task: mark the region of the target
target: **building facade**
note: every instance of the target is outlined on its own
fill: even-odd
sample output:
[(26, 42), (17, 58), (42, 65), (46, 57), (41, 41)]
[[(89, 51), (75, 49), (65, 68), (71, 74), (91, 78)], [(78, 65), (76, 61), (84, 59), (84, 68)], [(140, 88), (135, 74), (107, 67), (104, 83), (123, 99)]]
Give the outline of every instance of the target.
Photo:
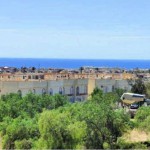
[(21, 93), (22, 95), (23, 96), (31, 92), (37, 94), (48, 94), (53, 95), (58, 93), (64, 95), (68, 96), (69, 100), (73, 102), (76, 101), (82, 101), (88, 98), (95, 88), (97, 87), (103, 90), (103, 92), (111, 92), (118, 88), (125, 89), (126, 91), (130, 91), (131, 89), (131, 87), (127, 80), (123, 80), (121, 79), (117, 80), (113, 79), (62, 79), (59, 80), (45, 80), (19, 81), (1, 81), (0, 84), (0, 96), (5, 94), (14, 93)]

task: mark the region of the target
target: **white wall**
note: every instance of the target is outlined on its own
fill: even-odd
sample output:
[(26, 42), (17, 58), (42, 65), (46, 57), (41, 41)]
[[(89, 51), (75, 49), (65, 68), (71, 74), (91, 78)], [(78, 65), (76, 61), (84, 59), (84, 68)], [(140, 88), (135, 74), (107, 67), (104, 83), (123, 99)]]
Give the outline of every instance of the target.
[[(66, 79), (64, 80), (59, 80), (41, 81), (1, 81), (0, 84), (0, 95), (4, 94), (13, 93), (17, 93), (19, 89), (20, 90), (21, 90), (23, 96), (32, 91), (35, 90), (36, 94), (42, 94), (42, 90), (45, 89), (45, 92), (49, 94), (50, 94), (50, 89), (53, 89), (53, 94), (59, 93), (59, 88), (61, 87), (62, 89), (65, 88), (65, 93), (66, 95), (70, 94), (70, 88), (73, 87), (74, 89), (74, 95), (73, 95), (75, 99), (79, 99), (83, 100), (83, 99), (87, 98), (88, 95), (91, 94), (91, 93), (95, 87), (101, 88), (104, 92), (112, 92), (113, 88), (119, 88), (126, 89), (128, 92), (131, 88), (128, 83), (127, 80), (121, 80), (103, 79), (97, 79), (93, 80), (89, 79)], [(76, 87), (79, 87), (79, 92), (82, 94), (76, 96)], [(86, 96), (84, 93), (85, 93), (85, 87), (87, 86), (89, 90), (90, 89)]]

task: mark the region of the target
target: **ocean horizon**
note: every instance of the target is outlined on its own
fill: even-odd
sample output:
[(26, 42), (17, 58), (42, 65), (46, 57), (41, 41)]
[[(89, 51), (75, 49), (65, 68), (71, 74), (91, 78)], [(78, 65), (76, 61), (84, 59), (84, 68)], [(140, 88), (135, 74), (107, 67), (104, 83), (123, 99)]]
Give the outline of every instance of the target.
[(102, 67), (115, 68), (133, 69), (137, 68), (144, 69), (150, 69), (150, 60), (146, 60), (124, 59), (72, 59), (66, 58), (68, 59), (56, 58), (0, 58), (0, 67), (17, 67), (15, 68), (27, 67), (46, 68), (59, 68), (72, 69), (76, 69), (82, 66)]

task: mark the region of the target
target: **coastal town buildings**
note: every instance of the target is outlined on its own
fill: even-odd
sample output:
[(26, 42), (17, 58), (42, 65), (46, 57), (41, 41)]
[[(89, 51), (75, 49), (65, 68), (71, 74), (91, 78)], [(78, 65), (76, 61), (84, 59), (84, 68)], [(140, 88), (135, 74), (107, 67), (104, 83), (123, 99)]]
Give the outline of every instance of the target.
[(35, 70), (33, 72), (31, 71), (23, 71), (9, 72), (8, 67), (7, 69), (7, 73), (6, 71), (0, 74), (0, 96), (5, 94), (12, 93), (21, 93), (23, 96), (31, 92), (37, 94), (48, 94), (53, 95), (58, 93), (64, 95), (68, 96), (69, 100), (73, 102), (76, 101), (82, 101), (88, 98), (94, 89), (95, 88), (97, 87), (101, 89), (105, 92), (111, 92), (118, 88), (125, 89), (126, 91), (130, 91), (131, 87), (129, 80), (133, 80), (136, 78), (135, 74), (130, 73), (118, 70), (106, 70), (106, 69), (98, 71), (95, 71), (95, 69), (82, 69), (82, 71), (77, 70), (73, 70), (53, 69), (47, 71), (43, 71), (41, 70), (40, 72)]

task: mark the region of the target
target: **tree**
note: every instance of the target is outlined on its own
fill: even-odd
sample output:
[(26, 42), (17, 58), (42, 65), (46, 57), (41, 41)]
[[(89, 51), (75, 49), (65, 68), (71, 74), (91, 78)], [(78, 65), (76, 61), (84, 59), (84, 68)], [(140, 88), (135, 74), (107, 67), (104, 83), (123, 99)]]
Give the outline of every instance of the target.
[(114, 93), (116, 93), (119, 98), (120, 98), (125, 91), (124, 89), (118, 88), (119, 89), (115, 89)]
[(116, 111), (114, 108), (114, 103), (116, 100), (116, 95), (112, 93), (104, 94), (100, 89), (95, 89), (92, 95), (90, 100), (85, 102), (80, 102), (72, 104), (65, 105), (65, 107), (60, 107), (56, 109), (49, 111), (44, 111), (41, 115), (39, 121), (40, 138), (37, 142), (35, 148), (56, 149), (72, 149), (79, 148), (96, 149), (111, 148), (115, 148), (115, 144), (118, 137), (122, 135), (123, 132), (127, 129), (129, 121), (129, 116), (125, 114), (123, 110)]
[[(87, 125), (87, 131), (86, 148), (91, 149), (103, 149), (106, 145), (110, 148), (115, 148), (115, 144), (117, 140), (118, 137), (122, 135), (123, 131), (125, 131), (127, 126), (128, 126), (129, 118), (122, 110), (120, 111), (115, 111), (114, 107), (115, 97), (116, 99), (115, 95), (111, 94), (112, 93), (106, 94), (102, 94), (104, 95), (100, 97), (97, 95), (101, 95), (100, 93), (93, 96), (92, 100), (88, 102), (85, 106), (86, 107), (85, 110), (84, 114), (85, 114), (83, 119), (86, 121)], [(94, 100), (97, 99), (96, 101)]]
[(103, 95), (103, 91), (97, 87), (96, 87), (91, 94), (92, 98), (94, 98), (94, 96), (97, 96), (101, 97)]
[(36, 148), (42, 149), (40, 148), (49, 149), (69, 149), (82, 148), (82, 144), (84, 144), (83, 140), (84, 140), (86, 133), (86, 125), (84, 121), (79, 121), (74, 118), (74, 116), (70, 116), (72, 115), (67, 111), (60, 112), (59, 110), (54, 110), (50, 111), (44, 111), (41, 116), (39, 120), (39, 128), (41, 136), (39, 140), (38, 140), (36, 144)]
[(135, 118), (135, 119), (139, 128), (146, 131), (147, 132), (149, 132), (150, 130), (150, 125), (149, 127), (150, 119), (150, 107), (141, 107), (141, 109), (140, 107), (136, 113)]
[[(35, 119), (27, 118), (24, 119), (20, 117), (19, 117), (15, 119), (12, 119), (10, 123), (6, 124), (2, 124), (5, 125), (6, 132), (4, 135), (2, 139), (3, 139), (3, 147), (4, 149), (8, 149), (23, 148), (21, 149), (31, 148), (32, 143), (30, 139), (38, 138), (39, 135), (38, 126), (36, 122), (37, 121), (35, 117)], [(21, 146), (22, 143), (22, 148)]]
[(150, 98), (150, 83), (149, 81), (146, 85), (146, 93), (148, 98)]
[(21, 149), (73, 149), (95, 149), (112, 148), (116, 148), (117, 139), (128, 127), (129, 122), (129, 117), (125, 114), (123, 110), (116, 110), (114, 106), (117, 98), (116, 94), (112, 93), (103, 93), (100, 89), (96, 88), (93, 92), (90, 99), (86, 101), (82, 102), (78, 102), (73, 104), (69, 103), (65, 96), (59, 95), (52, 96), (50, 95), (36, 95), (32, 93), (29, 94), (24, 97), (21, 97), (17, 94), (11, 94), (1, 97), (0, 104), (0, 129), (3, 141), (3, 148), (8, 149), (12, 149), (16, 148)]
[(117, 98), (116, 99), (118, 103), (121, 102), (121, 99), (120, 99), (123, 94), (123, 93), (127, 92), (123, 89), (120, 88), (116, 89), (115, 88), (114, 94), (116, 94)]
[(46, 109), (47, 110), (57, 109), (58, 107), (66, 105), (68, 103), (68, 99), (64, 96), (58, 95), (50, 96), (52, 95), (36, 95), (32, 93), (27, 94), (26, 96), (22, 97), (18, 94), (14, 94), (12, 93), (7, 95), (3, 95), (0, 100), (0, 130), (3, 141), (3, 148), (6, 149), (15, 149), (13, 148), (21, 149), (25, 149), (32, 148), (33, 143), (39, 138), (39, 133), (37, 120), (38, 120), (39, 113)]
[(142, 94), (146, 94), (146, 87), (143, 81), (141, 80), (143, 79), (139, 79), (135, 80), (135, 82), (132, 86), (131, 90), (133, 93)]

